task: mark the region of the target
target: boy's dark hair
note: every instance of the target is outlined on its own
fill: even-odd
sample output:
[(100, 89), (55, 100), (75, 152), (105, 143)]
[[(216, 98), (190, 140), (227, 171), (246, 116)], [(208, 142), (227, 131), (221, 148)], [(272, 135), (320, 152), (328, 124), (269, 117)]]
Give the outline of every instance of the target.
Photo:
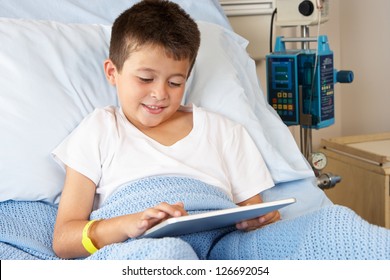
[(121, 71), (124, 63), (131, 53), (140, 47), (147, 45), (156, 46), (164, 48), (168, 56), (172, 57), (176, 60), (189, 59), (192, 67), (196, 57), (200, 44), (200, 33), (196, 23), (178, 4), (164, 0), (143, 0), (122, 13), (115, 21), (112, 28), (109, 56), (119, 72)]

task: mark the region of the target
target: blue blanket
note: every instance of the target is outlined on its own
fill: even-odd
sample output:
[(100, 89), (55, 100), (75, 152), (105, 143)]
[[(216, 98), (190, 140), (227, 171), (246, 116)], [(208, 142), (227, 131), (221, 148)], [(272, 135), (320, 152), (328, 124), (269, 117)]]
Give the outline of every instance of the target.
[[(168, 238), (154, 239), (144, 238), (130, 239), (125, 242), (106, 246), (86, 259), (255, 259), (390, 259), (390, 230), (369, 224), (347, 208), (339, 206), (328, 206), (293, 219), (283, 220), (255, 231), (247, 232), (238, 231), (231, 227), (213, 231)], [(133, 212), (137, 212), (163, 201), (171, 203), (183, 201), (189, 214), (232, 207), (236, 207), (230, 200), (226, 194), (217, 188), (189, 178), (173, 177), (154, 177), (123, 185), (99, 210), (93, 211), (90, 218), (107, 218)], [(0, 259), (57, 259), (51, 248), (53, 227), (57, 210), (55, 206), (39, 202), (25, 202), (7, 201), (0, 203)]]

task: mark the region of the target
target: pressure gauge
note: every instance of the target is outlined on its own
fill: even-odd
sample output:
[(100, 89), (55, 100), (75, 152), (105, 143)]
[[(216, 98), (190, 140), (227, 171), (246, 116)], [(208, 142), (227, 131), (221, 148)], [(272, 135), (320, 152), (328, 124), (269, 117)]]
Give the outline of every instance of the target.
[(321, 170), (325, 168), (327, 164), (327, 159), (325, 154), (321, 152), (316, 152), (311, 155), (311, 164), (313, 168), (317, 170)]

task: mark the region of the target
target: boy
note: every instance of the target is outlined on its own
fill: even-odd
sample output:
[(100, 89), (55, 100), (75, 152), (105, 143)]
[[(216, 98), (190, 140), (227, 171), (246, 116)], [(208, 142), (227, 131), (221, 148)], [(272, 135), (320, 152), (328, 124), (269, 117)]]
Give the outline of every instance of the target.
[[(188, 215), (182, 202), (171, 204), (163, 202), (142, 212), (129, 214), (104, 220), (88, 220), (91, 212), (96, 209), (122, 184), (149, 176), (175, 174), (194, 178), (223, 189), (237, 205), (261, 203), (260, 192), (273, 186), (273, 181), (259, 152), (243, 127), (217, 115), (196, 107), (182, 107), (181, 103), (187, 80), (193, 67), (200, 43), (200, 35), (196, 24), (178, 5), (168, 1), (156, 0), (145, 0), (133, 6), (118, 17), (112, 28), (109, 57), (104, 64), (104, 70), (108, 81), (117, 88), (121, 108), (111, 107), (97, 109), (83, 120), (77, 129), (54, 150), (54, 157), (66, 166), (66, 177), (54, 231), (53, 248), (58, 256), (64, 258), (75, 258), (84, 257), (109, 244), (118, 243), (140, 236), (149, 228), (167, 218)], [(259, 218), (237, 224), (238, 229), (251, 230), (280, 219), (279, 212), (275, 211)]]

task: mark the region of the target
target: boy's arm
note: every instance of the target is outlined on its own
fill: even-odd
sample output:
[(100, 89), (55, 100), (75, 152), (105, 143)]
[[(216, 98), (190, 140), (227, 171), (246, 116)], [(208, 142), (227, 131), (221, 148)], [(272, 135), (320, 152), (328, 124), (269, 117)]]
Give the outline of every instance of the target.
[[(244, 221), (236, 225), (237, 229), (245, 230), (250, 231), (248, 230), (253, 230), (259, 228), (263, 226), (277, 221), (280, 220), (280, 215), (279, 211), (273, 211), (271, 212), (266, 214), (260, 217), (253, 219)], [(261, 203), (263, 202), (262, 198), (260, 194), (259, 194), (237, 204), (238, 206), (242, 206), (256, 204)]]
[[(96, 185), (87, 177), (67, 166), (66, 178), (63, 191), (60, 202), (54, 231), (53, 244), (53, 248), (56, 254), (62, 258), (76, 258), (90, 255), (82, 245), (82, 233), (85, 226), (89, 221), (89, 217), (93, 207)], [(180, 216), (186, 214), (181, 203), (170, 205), (166, 203), (162, 203), (154, 207), (147, 209), (143, 212), (121, 216), (109, 219), (101, 220), (92, 224), (88, 231), (88, 235), (95, 247), (100, 248), (106, 245), (114, 243), (122, 242), (129, 238), (139, 236), (149, 228), (170, 216)]]
[(69, 258), (87, 256), (88, 254), (81, 244), (82, 236), (82, 230), (87, 222), (92, 209), (96, 185), (89, 179), (71, 168), (67, 167), (66, 170), (66, 176), (64, 186), (59, 205), (56, 223), (54, 228), (53, 245), (53, 249), (58, 256), (64, 258)]

